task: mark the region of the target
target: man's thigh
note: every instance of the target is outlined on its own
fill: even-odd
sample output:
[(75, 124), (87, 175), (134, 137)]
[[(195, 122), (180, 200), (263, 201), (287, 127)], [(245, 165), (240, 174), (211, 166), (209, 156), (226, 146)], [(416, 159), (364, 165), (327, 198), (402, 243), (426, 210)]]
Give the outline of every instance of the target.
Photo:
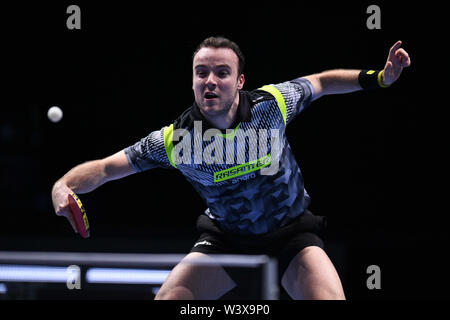
[(291, 261), (282, 277), (282, 285), (288, 293), (293, 299), (324, 299), (328, 300), (345, 299), (342, 285), (337, 272), (328, 256), (322, 248), (315, 246), (308, 246), (299, 252)]
[[(217, 299), (236, 286), (235, 283), (220, 265), (214, 263), (214, 260), (206, 254), (198, 252), (192, 252), (187, 255), (171, 272), (156, 295), (155, 299), (182, 299), (186, 300), (197, 299), (204, 300)], [(206, 264), (198, 263), (199, 260), (209, 262)]]

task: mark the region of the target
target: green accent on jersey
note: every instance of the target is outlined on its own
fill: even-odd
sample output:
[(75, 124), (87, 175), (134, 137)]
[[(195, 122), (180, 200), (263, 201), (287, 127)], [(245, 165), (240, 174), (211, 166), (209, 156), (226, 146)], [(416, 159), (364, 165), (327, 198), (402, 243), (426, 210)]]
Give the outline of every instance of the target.
[(269, 85), (266, 85), (262, 87), (259, 89), (267, 92), (274, 96), (278, 104), (278, 106), (280, 110), (281, 111), (285, 126), (286, 126), (286, 114), (287, 114), (285, 101), (281, 93), (278, 89), (273, 86)]
[(174, 149), (173, 142), (173, 124), (169, 125), (171, 126), (165, 127), (164, 128), (163, 135), (164, 141), (164, 145), (166, 153), (170, 163), (173, 167), (177, 168), (173, 160), (173, 147)]
[(271, 155), (269, 154), (260, 158), (231, 168), (214, 173), (214, 182), (220, 182), (259, 170), (271, 164)]
[(234, 128), (233, 132), (225, 134), (218, 134), (222, 137), (226, 139), (233, 140), (235, 136), (237, 131), (241, 124), (240, 122), (235, 129)]

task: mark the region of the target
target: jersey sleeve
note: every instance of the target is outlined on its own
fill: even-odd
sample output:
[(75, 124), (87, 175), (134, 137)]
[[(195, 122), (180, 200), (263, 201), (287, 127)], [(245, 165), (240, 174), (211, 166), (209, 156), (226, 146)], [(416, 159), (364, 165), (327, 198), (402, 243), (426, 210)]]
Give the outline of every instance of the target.
[(274, 87), (280, 92), (283, 98), (286, 109), (286, 124), (287, 124), (306, 108), (307, 108), (313, 99), (314, 93), (314, 89), (310, 81), (304, 78), (296, 78), (296, 79), (281, 83), (272, 85)]
[(139, 172), (151, 169), (157, 167), (168, 168), (172, 167), (168, 158), (167, 155), (164, 143), (164, 127), (160, 130), (154, 131), (134, 144), (124, 149), (125, 153), (130, 164), (136, 172)]

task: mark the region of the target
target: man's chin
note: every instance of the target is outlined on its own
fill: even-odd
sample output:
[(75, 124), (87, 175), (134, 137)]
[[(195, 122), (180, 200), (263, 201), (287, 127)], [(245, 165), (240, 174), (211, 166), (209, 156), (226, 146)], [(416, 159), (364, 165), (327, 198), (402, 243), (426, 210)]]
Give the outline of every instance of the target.
[(227, 113), (227, 108), (225, 108), (217, 104), (211, 105), (204, 104), (201, 108), (202, 112), (207, 115), (210, 116), (216, 116), (222, 114)]

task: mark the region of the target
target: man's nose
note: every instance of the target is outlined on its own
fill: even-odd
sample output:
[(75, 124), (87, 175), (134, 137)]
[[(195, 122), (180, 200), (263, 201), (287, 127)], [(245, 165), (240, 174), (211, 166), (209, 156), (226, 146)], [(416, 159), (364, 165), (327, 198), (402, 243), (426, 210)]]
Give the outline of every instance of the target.
[(208, 87), (209, 88), (215, 88), (217, 85), (217, 83), (214, 73), (211, 72), (208, 76), (206, 80), (206, 84)]

